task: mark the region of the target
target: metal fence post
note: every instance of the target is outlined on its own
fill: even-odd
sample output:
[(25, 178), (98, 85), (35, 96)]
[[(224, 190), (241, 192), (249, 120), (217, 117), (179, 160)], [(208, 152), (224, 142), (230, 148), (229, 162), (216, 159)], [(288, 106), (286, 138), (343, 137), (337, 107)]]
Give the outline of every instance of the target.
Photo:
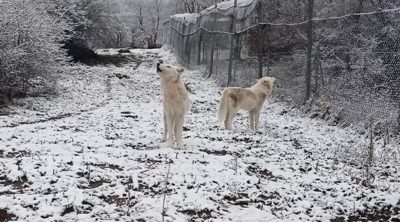
[(174, 26), (173, 21), (175, 20), (171, 19), (170, 20), (170, 34), (169, 38), (170, 38), (169, 40), (170, 44), (172, 47), (173, 49), (175, 46), (175, 45), (173, 41), (172, 42), (175, 30), (173, 28)]
[(266, 35), (266, 48), (267, 60), (266, 58), (267, 64), (266, 64), (267, 66), (267, 76), (271, 75), (270, 74), (271, 55), (270, 46), (270, 38), (271, 28), (270, 24), (267, 24), (265, 28), (267, 30), (264, 32), (268, 33)]
[(313, 18), (314, 0), (308, 0), (308, 11), (307, 16), (308, 20), (307, 31), (307, 54), (306, 75), (306, 81), (305, 79), (306, 88), (305, 99), (304, 103), (305, 103), (310, 99), (311, 93), (311, 85), (312, 65), (312, 56), (313, 36), (313, 22), (312, 20)]
[(258, 34), (259, 39), (259, 43), (258, 60), (258, 74), (259, 78), (262, 78), (263, 76), (263, 62), (264, 44), (264, 38), (263, 33), (264, 35), (264, 30), (263, 25), (260, 24), (263, 22), (263, 9), (262, 0), (259, 0), (258, 5), (258, 27), (259, 31), (258, 29), (259, 36)]
[(216, 22), (217, 24), (217, 4), (215, 4), (214, 13), (213, 23), (213, 27), (212, 32), (213, 30), (212, 37), (211, 49), (210, 58), (210, 62), (209, 73), (207, 78), (210, 78), (213, 72), (214, 66), (214, 58), (215, 40), (215, 32), (217, 29)]
[(201, 63), (201, 48), (202, 38), (201, 21), (201, 13), (199, 17), (197, 20), (198, 39), (197, 50), (198, 48), (197, 57), (197, 65), (199, 66)]
[(193, 23), (189, 23), (189, 25), (187, 25), (187, 33), (185, 34), (186, 36), (186, 52), (185, 52), (187, 55), (187, 67), (190, 68), (191, 53), (191, 49), (192, 45), (191, 42), (191, 35), (189, 34), (191, 31), (191, 24)]
[(226, 85), (229, 86), (232, 80), (232, 68), (234, 56), (235, 43), (236, 31), (236, 16), (237, 0), (234, 0), (234, 7), (232, 17), (232, 25), (231, 30), (233, 34), (232, 34), (231, 38), (230, 55), (228, 71), (228, 80)]

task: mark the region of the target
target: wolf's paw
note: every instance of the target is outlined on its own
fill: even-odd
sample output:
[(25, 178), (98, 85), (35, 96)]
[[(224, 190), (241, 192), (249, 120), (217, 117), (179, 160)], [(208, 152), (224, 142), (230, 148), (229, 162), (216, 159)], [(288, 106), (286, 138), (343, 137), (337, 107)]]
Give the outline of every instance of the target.
[(173, 148), (180, 150), (181, 148), (182, 150), (184, 146), (183, 142), (177, 142), (175, 147)]
[(167, 141), (167, 146), (170, 147), (174, 148), (174, 142), (170, 140)]

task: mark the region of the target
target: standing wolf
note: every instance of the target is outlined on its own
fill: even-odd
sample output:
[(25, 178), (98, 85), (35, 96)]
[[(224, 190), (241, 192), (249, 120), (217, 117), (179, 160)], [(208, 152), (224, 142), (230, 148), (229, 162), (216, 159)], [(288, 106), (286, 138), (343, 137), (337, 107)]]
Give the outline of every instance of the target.
[(224, 121), (225, 128), (229, 130), (233, 128), (232, 123), (234, 118), (239, 110), (241, 109), (249, 111), (249, 120), (251, 129), (257, 130), (259, 125), (259, 117), (261, 109), (266, 99), (272, 91), (274, 83), (277, 80), (273, 77), (263, 77), (257, 81), (257, 83), (249, 88), (233, 87), (229, 87), (224, 89), (221, 96), (220, 101), (218, 112), (218, 119), (220, 123)]
[(164, 133), (163, 137), (164, 141), (167, 141), (167, 146), (181, 149), (183, 144), (182, 137), (184, 118), (189, 108), (189, 100), (187, 91), (183, 82), (181, 76), (184, 70), (183, 68), (167, 64), (163, 64), (157, 63), (157, 72), (160, 76), (161, 80), (161, 85), (163, 93), (163, 105)]

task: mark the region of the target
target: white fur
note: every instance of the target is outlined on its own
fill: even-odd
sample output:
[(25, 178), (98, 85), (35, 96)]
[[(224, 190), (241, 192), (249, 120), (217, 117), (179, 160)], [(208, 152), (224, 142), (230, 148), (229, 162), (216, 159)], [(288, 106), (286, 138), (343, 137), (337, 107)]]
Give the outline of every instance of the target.
[(189, 108), (189, 100), (187, 91), (185, 86), (181, 78), (181, 76), (184, 70), (183, 68), (167, 64), (160, 64), (157, 71), (160, 76), (161, 80), (161, 85), (163, 93), (163, 105), (164, 133), (163, 137), (169, 147), (181, 149), (183, 145), (182, 135), (183, 129), (184, 118)]
[(225, 128), (229, 130), (233, 128), (233, 120), (239, 110), (245, 110), (249, 112), (249, 120), (251, 129), (257, 130), (259, 125), (259, 117), (261, 109), (265, 101), (272, 91), (274, 83), (276, 79), (273, 77), (264, 77), (259, 79), (256, 84), (249, 88), (233, 87), (229, 87), (224, 89), (221, 96), (220, 101), (218, 112), (218, 119), (220, 123), (224, 121)]

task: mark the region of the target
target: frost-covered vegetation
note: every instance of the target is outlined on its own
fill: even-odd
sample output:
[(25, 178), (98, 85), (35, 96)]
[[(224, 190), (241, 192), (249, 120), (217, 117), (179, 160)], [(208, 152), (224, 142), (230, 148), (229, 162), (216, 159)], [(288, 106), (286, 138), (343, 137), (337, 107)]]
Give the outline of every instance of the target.
[(2, 1), (0, 5), (0, 96), (2, 101), (9, 100), (16, 96), (25, 96), (30, 88), (53, 84), (57, 73), (62, 72), (62, 66), (67, 59), (65, 51), (62, 48), (62, 43), (69, 38), (69, 34), (72, 30), (72, 26), (64, 17), (65, 9), (59, 7), (59, 5), (53, 1), (42, 0), (36, 1), (16, 0), (18, 1)]
[[(233, 131), (224, 130), (218, 123), (216, 113), (228, 62), (230, 41), (224, 33), (216, 34), (203, 32), (201, 36), (183, 29), (193, 39), (202, 36), (203, 44), (187, 45), (189, 38), (173, 37), (181, 44), (159, 47), (164, 35), (161, 30), (172, 30), (169, 26), (161, 27), (170, 14), (185, 13), (175, 17), (188, 24), (203, 16), (202, 22), (213, 25), (213, 6), (218, 0), (0, 0), (0, 221), (238, 221), (400, 221), (400, 146), (393, 119), (398, 117), (400, 127), (399, 104), (399, 50), (400, 10), (317, 21), (314, 27), (312, 98), (306, 105), (292, 102), (304, 96), (305, 26), (306, 1), (280, 0), (263, 0), (263, 21), (275, 24), (263, 25), (266, 42), (260, 43), (260, 33), (253, 29), (246, 30), (239, 36), (233, 66), (237, 70), (233, 84), (243, 86), (253, 84), (257, 74), (259, 49), (264, 49), (264, 74), (277, 77), (277, 86), (261, 112), (260, 131), (249, 131), (247, 113), (238, 113)], [(185, 150), (176, 150), (166, 147), (162, 139), (162, 93), (155, 65), (160, 60), (173, 64), (184, 63), (194, 59), (182, 77), (190, 93), (191, 107), (183, 131)], [(315, 0), (315, 19), (400, 7), (400, 2), (389, 0), (345, 0), (341, 1)], [(258, 6), (251, 0), (238, 0), (244, 29), (257, 20), (258, 15), (244, 8), (249, 5)], [(226, 1), (216, 9), (221, 11), (219, 28), (228, 23), (233, 1)], [(284, 22), (294, 24), (285, 26), (275, 25)], [(194, 55), (195, 48), (201, 48), (201, 53)]]
[[(52, 221), (56, 220), (77, 221), (163, 221), (244, 221), (321, 221), (398, 220), (400, 215), (399, 151), (395, 143), (386, 144), (385, 139), (375, 136), (372, 141), (350, 128), (345, 129), (329, 125), (324, 121), (302, 116), (300, 112), (276, 100), (269, 100), (261, 113), (261, 130), (257, 133), (248, 130), (247, 114), (241, 113), (235, 122), (236, 130), (229, 132), (219, 127), (216, 114), (220, 88), (213, 79), (204, 80), (201, 70), (186, 71), (184, 79), (191, 88), (191, 106), (184, 129), (185, 150), (175, 150), (166, 147), (162, 141), (162, 107), (160, 81), (154, 71), (154, 61), (161, 59), (169, 63), (176, 63), (176, 58), (168, 51), (158, 50), (131, 50), (140, 64), (134, 62), (118, 67), (89, 67), (77, 64), (60, 82), (63, 95), (44, 100), (37, 98), (13, 110), (13, 115), (0, 117), (0, 217), (13, 218), (23, 221)], [(118, 50), (100, 50), (101, 54), (118, 54)]]

